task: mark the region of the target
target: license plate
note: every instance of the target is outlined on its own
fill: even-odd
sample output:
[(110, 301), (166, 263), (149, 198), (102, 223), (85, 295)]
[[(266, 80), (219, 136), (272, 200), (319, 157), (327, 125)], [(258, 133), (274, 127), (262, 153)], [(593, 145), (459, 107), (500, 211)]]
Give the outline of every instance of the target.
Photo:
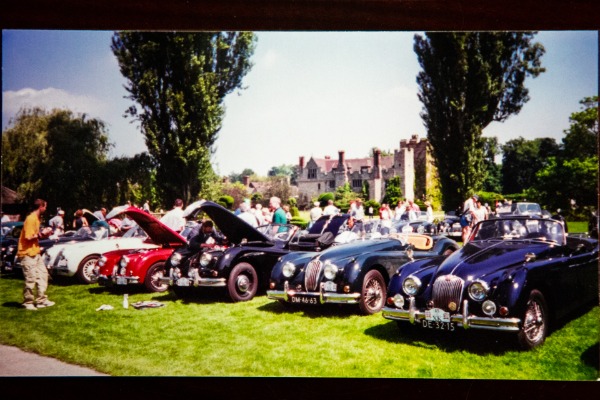
[(318, 304), (318, 301), (316, 297), (311, 297), (305, 296), (298, 295), (291, 297), (291, 303), (305, 304), (314, 305)]
[(125, 277), (119, 276), (118, 276), (116, 281), (117, 285), (127, 285), (128, 283), (127, 279)]
[(181, 278), (176, 281), (177, 286), (181, 286), (188, 287), (190, 286), (190, 280), (187, 278)]
[(324, 290), (326, 291), (330, 291), (335, 292), (337, 289), (337, 284), (336, 284), (332, 281), (326, 281), (324, 284)]
[(425, 318), (422, 322), (422, 327), (430, 329), (440, 330), (455, 331), (455, 324), (450, 321), (450, 314), (438, 308), (434, 308), (425, 312)]

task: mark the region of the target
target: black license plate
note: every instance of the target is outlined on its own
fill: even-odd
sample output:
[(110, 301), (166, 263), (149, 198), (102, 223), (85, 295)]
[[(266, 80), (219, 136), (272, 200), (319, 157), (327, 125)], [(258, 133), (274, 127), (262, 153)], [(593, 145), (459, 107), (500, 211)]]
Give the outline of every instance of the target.
[(455, 331), (455, 323), (453, 322), (447, 322), (437, 321), (425, 320), (425, 319), (420, 322), (423, 328), (438, 330), (443, 330), (451, 332)]
[(296, 296), (291, 297), (291, 303), (302, 304), (314, 305), (318, 304), (318, 300), (316, 297), (312, 297), (299, 295), (294, 295)]

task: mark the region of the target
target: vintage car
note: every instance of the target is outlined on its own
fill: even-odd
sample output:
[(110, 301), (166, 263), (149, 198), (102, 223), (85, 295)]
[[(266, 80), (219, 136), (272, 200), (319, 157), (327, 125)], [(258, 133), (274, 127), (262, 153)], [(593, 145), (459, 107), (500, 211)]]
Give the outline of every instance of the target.
[(460, 217), (454, 212), (449, 212), (445, 214), (443, 219), (439, 222), (437, 226), (438, 234), (449, 236), (447, 237), (462, 239), (462, 228), (460, 224)]
[(276, 300), (284, 304), (316, 305), (326, 303), (357, 304), (361, 313), (366, 315), (375, 313), (381, 310), (385, 303), (386, 288), (392, 275), (400, 265), (411, 260), (437, 256), (447, 256), (460, 248), (452, 239), (410, 233), (410, 234), (394, 234), (376, 239), (358, 240), (342, 246), (335, 246), (318, 253), (313, 252), (291, 253), (282, 257), (273, 268), (267, 293), (268, 298)]
[(392, 222), (392, 229), (398, 232), (406, 233), (410, 233), (412, 232), (422, 234), (432, 235), (436, 235), (438, 231), (437, 225), (432, 222), (427, 222), (427, 212), (421, 211), (416, 214), (416, 219), (411, 220), (403, 219), (396, 221)]
[(102, 253), (120, 249), (147, 249), (161, 247), (160, 245), (153, 243), (146, 233), (139, 227), (131, 228), (121, 236), (113, 236), (107, 237), (105, 233), (106, 228), (100, 226), (95, 232), (95, 236), (94, 240), (71, 243), (62, 243), (56, 244), (45, 251), (44, 256), (45, 264), (53, 275), (70, 277), (75, 276), (82, 283), (88, 284), (96, 281), (96, 276), (94, 273), (97, 261)]
[[(293, 237), (289, 245), (290, 250), (299, 251), (304, 251), (321, 250), (329, 247), (334, 244), (345, 243), (359, 237), (355, 232), (352, 236), (352, 231), (348, 224), (350, 214), (338, 214), (336, 215), (325, 215), (320, 217), (308, 230), (300, 231)], [(349, 237), (347, 234), (351, 234)]]
[(403, 265), (392, 278), (388, 289), (387, 302), (382, 314), (387, 319), (398, 321), (399, 328), (407, 322), (429, 329), (453, 331), (459, 327), (492, 330), (515, 333), (521, 346), (527, 350), (542, 345), (548, 333), (550, 324), (578, 308), (598, 299), (598, 240), (567, 236), (560, 221), (531, 216), (512, 216), (503, 218), (480, 221), (474, 228), (469, 240), (461, 249), (447, 258), (436, 258), (411, 262)]
[(216, 246), (212, 248), (194, 249), (189, 246), (185, 246), (173, 252), (166, 264), (167, 275), (160, 280), (168, 285), (177, 296), (186, 296), (195, 287), (223, 287), (233, 302), (251, 300), (262, 287), (266, 288), (272, 268), (279, 258), (289, 252), (289, 243), (298, 231), (298, 227), (287, 224), (269, 224), (254, 228), (228, 210), (213, 202), (201, 200), (188, 206), (184, 212), (186, 219), (201, 212), (207, 215), (227, 238), (227, 246)]
[(1, 246), (0, 265), (0, 271), (5, 272), (11, 272), (13, 271), (18, 242), (23, 225), (22, 221), (18, 222), (3, 222), (1, 225), (1, 231), (0, 242)]
[(111, 211), (108, 217), (124, 214), (137, 223), (148, 235), (154, 244), (161, 245), (157, 248), (127, 249), (121, 249), (103, 253), (97, 263), (95, 273), (98, 283), (102, 286), (122, 288), (131, 285), (143, 285), (148, 292), (164, 292), (169, 286), (159, 280), (164, 274), (166, 260), (170, 257), (174, 250), (187, 244), (186, 238), (175, 232), (151, 215), (135, 207), (124, 207)]

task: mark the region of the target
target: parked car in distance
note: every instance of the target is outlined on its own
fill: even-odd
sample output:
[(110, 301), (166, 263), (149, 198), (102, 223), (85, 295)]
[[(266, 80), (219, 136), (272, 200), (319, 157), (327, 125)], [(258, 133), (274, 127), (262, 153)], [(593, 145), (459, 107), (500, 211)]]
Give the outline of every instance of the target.
[(268, 298), (287, 304), (314, 305), (327, 303), (350, 304), (357, 304), (361, 313), (366, 315), (375, 313), (381, 310), (385, 303), (386, 288), (390, 278), (399, 266), (410, 260), (436, 256), (446, 256), (459, 249), (458, 243), (445, 237), (435, 237), (412, 234), (397, 234), (370, 240), (357, 240), (347, 244), (332, 247), (319, 253), (311, 252), (290, 253), (282, 257), (273, 268), (267, 293)]
[(1, 222), (1, 231), (0, 242), (1, 246), (0, 263), (0, 271), (5, 272), (12, 272), (14, 267), (15, 258), (17, 250), (18, 242), (23, 225), (23, 221), (17, 222)]
[(185, 296), (197, 287), (220, 287), (225, 288), (227, 295), (234, 302), (251, 300), (259, 290), (267, 286), (272, 267), (281, 256), (288, 253), (290, 242), (298, 230), (297, 226), (286, 224), (269, 224), (254, 228), (228, 210), (213, 202), (201, 200), (188, 206), (184, 212), (186, 218), (194, 216), (199, 212), (205, 213), (226, 237), (228, 245), (209, 248), (194, 249), (189, 246), (182, 247), (173, 252), (166, 264), (167, 274), (162, 280), (177, 296)]
[(438, 234), (449, 236), (447, 237), (462, 239), (462, 229), (460, 223), (460, 217), (454, 212), (449, 212), (445, 214), (443, 219), (437, 224)]
[(410, 233), (412, 232), (421, 234), (434, 235), (438, 233), (437, 225), (432, 222), (427, 222), (427, 214), (424, 210), (416, 213), (416, 219), (410, 220), (402, 219), (398, 221), (394, 221), (391, 228), (398, 232), (405, 233)]
[[(113, 209), (109, 215), (110, 218), (122, 214), (126, 215), (141, 227), (148, 235), (153, 243), (161, 246), (154, 248), (139, 248), (114, 250), (102, 254), (97, 263), (95, 274), (99, 285), (114, 288), (121, 288), (133, 285), (143, 285), (148, 292), (162, 292), (168, 290), (168, 285), (160, 280), (165, 274), (165, 263), (174, 250), (187, 244), (186, 238), (175, 232), (151, 215), (135, 207), (122, 207), (118, 209)], [(185, 232), (189, 233), (190, 229)]]
[(388, 290), (387, 303), (382, 312), (384, 318), (397, 321), (400, 328), (405, 324), (414, 324), (424, 328), (450, 332), (460, 327), (501, 331), (515, 333), (522, 348), (531, 349), (544, 343), (551, 323), (568, 315), (575, 310), (598, 299), (598, 240), (567, 236), (560, 221), (530, 216), (509, 216), (502, 218), (481, 221), (474, 227), (469, 240), (461, 249), (447, 258), (434, 258), (407, 263), (392, 277)]

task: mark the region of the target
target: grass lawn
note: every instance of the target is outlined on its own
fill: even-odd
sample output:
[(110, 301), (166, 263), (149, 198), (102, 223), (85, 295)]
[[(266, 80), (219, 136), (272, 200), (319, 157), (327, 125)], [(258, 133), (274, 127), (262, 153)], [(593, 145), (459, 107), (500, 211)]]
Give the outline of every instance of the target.
[[(528, 352), (519, 351), (510, 336), (473, 330), (444, 334), (405, 327), (401, 331), (395, 323), (384, 319), (378, 314), (367, 317), (356, 315), (353, 307), (326, 307), (289, 309), (260, 295), (250, 302), (229, 303), (219, 290), (206, 290), (199, 296), (183, 301), (169, 294), (129, 293), (129, 301), (156, 300), (166, 304), (162, 309), (122, 309), (122, 296), (95, 285), (85, 286), (65, 280), (50, 282), (49, 296), (57, 305), (33, 312), (21, 308), (23, 280), (19, 278), (5, 275), (0, 278), (0, 343), (88, 367), (115, 376), (341, 377), (448, 378), (531, 380), (596, 380), (598, 376), (598, 347), (600, 311), (598, 307), (589, 308), (555, 329), (541, 348)], [(94, 311), (103, 304), (113, 305), (112, 311)]]

